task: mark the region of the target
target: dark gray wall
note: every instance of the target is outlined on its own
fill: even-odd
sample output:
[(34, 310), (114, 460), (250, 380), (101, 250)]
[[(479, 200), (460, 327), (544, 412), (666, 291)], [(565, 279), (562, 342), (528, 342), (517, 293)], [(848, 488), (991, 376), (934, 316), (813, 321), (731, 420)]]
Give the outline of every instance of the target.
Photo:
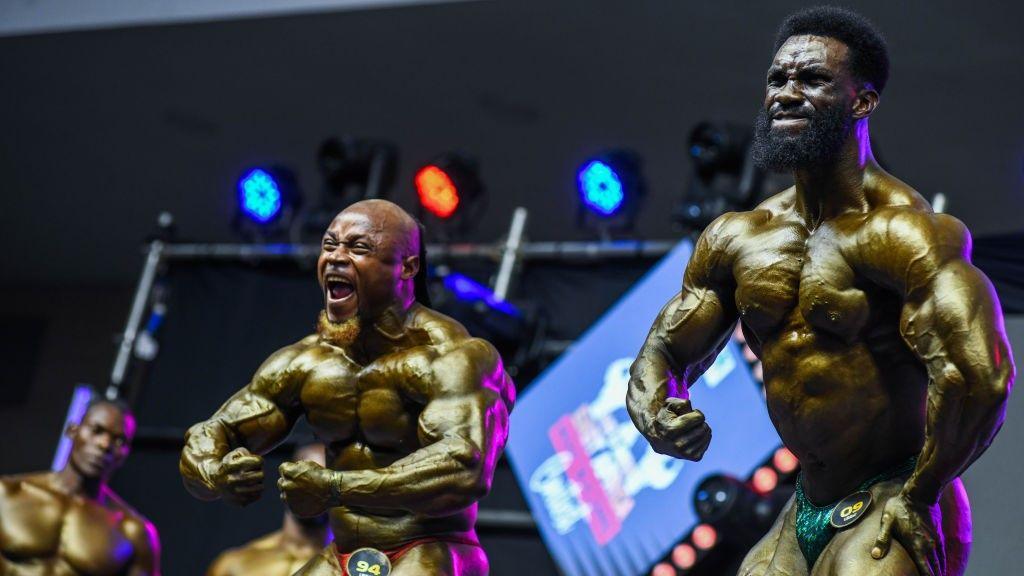
[[(1024, 477), (1024, 458), (1020, 449), (1024, 444), (1024, 395), (1018, 390), (1012, 394), (1005, 424), (990, 448), (964, 475), (964, 481), (969, 495), (974, 523), (974, 542), (967, 576), (984, 576), (1019, 573), (1021, 564), (1019, 554), (1024, 546), (1024, 524), (1021, 520), (1022, 507), (1018, 496)], [(1024, 369), (1024, 316), (1007, 318), (1007, 329), (1015, 355), (1015, 361), (1019, 371)]]
[[(662, 238), (675, 232), (668, 216), (689, 172), (683, 149), (689, 128), (708, 117), (748, 122), (759, 106), (774, 28), (786, 13), (805, 2), (522, 1), (466, 3), (199, 24), (59, 34), (0, 39), (0, 170), (5, 202), (0, 214), (0, 242), (15, 249), (4, 254), (4, 283), (125, 282), (137, 268), (136, 246), (160, 208), (177, 213), (183, 234), (199, 239), (230, 239), (233, 184), (240, 170), (251, 163), (279, 160), (295, 166), (307, 191), (319, 192), (313, 152), (323, 137), (344, 132), (397, 141), (403, 160), (396, 196), (408, 205), (412, 198), (409, 184), (414, 167), (440, 151), (461, 146), (479, 156), (492, 201), (477, 236), (490, 240), (503, 233), (514, 205), (531, 207), (530, 234), (543, 240), (581, 236), (573, 227), (575, 167), (589, 154), (609, 146), (628, 144), (644, 155), (652, 193), (640, 217), (642, 234)], [(953, 210), (978, 234), (1016, 227), (1023, 207), (1024, 114), (1021, 107), (1024, 4), (1005, 2), (938, 3), (868, 0), (851, 3), (877, 22), (890, 39), (894, 72), (873, 126), (881, 151), (894, 173), (926, 193), (946, 192)]]

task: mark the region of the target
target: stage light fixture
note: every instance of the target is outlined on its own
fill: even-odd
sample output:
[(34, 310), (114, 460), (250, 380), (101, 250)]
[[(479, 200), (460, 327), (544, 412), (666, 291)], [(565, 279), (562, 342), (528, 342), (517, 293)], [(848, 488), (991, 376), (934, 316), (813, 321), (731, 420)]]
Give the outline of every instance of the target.
[(265, 224), (280, 214), (282, 203), (282, 193), (276, 179), (266, 171), (260, 168), (255, 168), (246, 173), (239, 181), (238, 185), (239, 199), (241, 211), (249, 218), (261, 224)]
[(651, 572), (651, 576), (676, 576), (676, 570), (670, 564), (663, 562), (654, 566)]
[(346, 136), (327, 138), (320, 146), (317, 155), (317, 164), (325, 183), (325, 195), (324, 202), (333, 214), (352, 203), (363, 199), (386, 198), (394, 182), (397, 169), (397, 149), (394, 144), (379, 140)]
[(236, 182), (236, 201), (237, 209), (234, 223), (236, 230), (248, 239), (257, 238), (263, 240), (283, 238), (301, 202), (297, 181), (292, 171), (280, 165), (250, 167), (242, 172)]
[(788, 449), (784, 447), (780, 447), (773, 455), (772, 462), (775, 468), (782, 474), (790, 474), (794, 472), (799, 465), (799, 462), (795, 455)]
[(764, 197), (765, 173), (754, 165), (750, 151), (752, 132), (748, 126), (704, 121), (697, 124), (690, 133), (687, 150), (694, 168), (692, 178), (676, 213), (676, 219), (690, 230), (699, 231), (721, 214), (730, 210), (748, 210)]
[(493, 291), (464, 275), (457, 273), (450, 273), (443, 277), (443, 283), (456, 297), (465, 302), (482, 303), (492, 310), (511, 316), (520, 316), (519, 311), (507, 301), (499, 301), (495, 296)]
[(718, 540), (718, 533), (710, 524), (700, 524), (692, 530), (691, 539), (697, 548), (703, 550), (709, 550), (715, 546)]
[(420, 219), (424, 221), (429, 233), (434, 233), (441, 241), (449, 240), (467, 231), (471, 225), (477, 223), (484, 207), (484, 186), (480, 178), (478, 165), (475, 159), (458, 152), (447, 152), (436, 157), (416, 171), (413, 181), (417, 195)]
[(681, 543), (673, 548), (671, 556), (673, 562), (677, 568), (685, 570), (691, 568), (695, 565), (697, 558), (697, 552), (693, 546), (687, 543)]
[(609, 216), (615, 213), (621, 206), (625, 197), (621, 178), (611, 166), (600, 160), (593, 160), (586, 164), (580, 171), (578, 177), (579, 188), (584, 204), (589, 208), (605, 216)]
[(612, 231), (624, 231), (632, 229), (642, 198), (647, 190), (641, 172), (641, 159), (636, 153), (628, 150), (618, 149), (608, 151), (590, 158), (583, 162), (577, 171), (576, 180), (577, 189), (580, 201), (579, 222), (583, 227), (597, 231), (603, 237), (608, 237)]
[(439, 218), (446, 219), (452, 216), (459, 205), (460, 201), (458, 190), (451, 178), (445, 171), (434, 165), (429, 165), (420, 169), (415, 178), (415, 183), (420, 203), (426, 210)]
[(762, 495), (767, 494), (774, 490), (778, 485), (779, 478), (776, 470), (769, 466), (762, 466), (756, 470), (751, 479), (751, 484), (753, 488), (757, 493)]

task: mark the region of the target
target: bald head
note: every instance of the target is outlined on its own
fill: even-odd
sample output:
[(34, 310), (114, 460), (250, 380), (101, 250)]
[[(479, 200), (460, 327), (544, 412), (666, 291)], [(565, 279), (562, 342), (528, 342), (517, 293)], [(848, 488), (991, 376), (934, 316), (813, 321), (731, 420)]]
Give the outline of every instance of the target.
[(391, 241), (402, 249), (402, 256), (410, 256), (419, 254), (421, 239), (420, 228), (415, 219), (406, 211), (395, 203), (381, 199), (370, 199), (357, 202), (344, 209), (336, 216), (335, 220), (347, 214), (358, 214), (364, 216), (377, 228), (384, 234), (390, 236)]
[(389, 308), (399, 304), (405, 310), (416, 300), (417, 284), (424, 276), (419, 274), (423, 257), (420, 227), (412, 216), (392, 202), (375, 199), (362, 201), (351, 205), (336, 216), (325, 233), (318, 265), (318, 278), (324, 291), (326, 319), (331, 323), (338, 324), (356, 317), (365, 320), (375, 318)]

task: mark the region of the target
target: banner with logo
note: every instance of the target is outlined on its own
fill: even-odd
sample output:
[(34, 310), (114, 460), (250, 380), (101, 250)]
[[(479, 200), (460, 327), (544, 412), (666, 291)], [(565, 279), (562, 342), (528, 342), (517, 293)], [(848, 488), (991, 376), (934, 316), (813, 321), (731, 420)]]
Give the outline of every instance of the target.
[(512, 414), (510, 437), (506, 452), (550, 551), (566, 575), (641, 575), (698, 522), (691, 502), (695, 485), (708, 474), (723, 472), (745, 478), (781, 443), (768, 417), (760, 390), (734, 342), (729, 344), (690, 392), (693, 405), (704, 412), (715, 435), (701, 463), (686, 462), (656, 454), (635, 428), (624, 408), (630, 366), (659, 310), (680, 288), (682, 275), (692, 249), (690, 242), (683, 240), (524, 392)]

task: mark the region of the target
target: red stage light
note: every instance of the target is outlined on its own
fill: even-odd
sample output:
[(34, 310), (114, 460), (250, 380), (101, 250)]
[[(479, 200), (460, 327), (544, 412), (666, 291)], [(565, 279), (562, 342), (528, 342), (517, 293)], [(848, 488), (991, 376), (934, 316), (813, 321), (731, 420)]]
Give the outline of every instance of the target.
[(449, 175), (435, 165), (428, 165), (421, 169), (416, 175), (414, 180), (420, 202), (425, 209), (440, 218), (448, 218), (454, 213), (460, 202), (459, 194), (455, 185)]
[(755, 471), (752, 480), (753, 489), (760, 494), (766, 494), (775, 489), (778, 484), (778, 475), (775, 470), (767, 466), (763, 466)]
[(697, 548), (704, 550), (708, 550), (717, 544), (717, 532), (713, 527), (707, 524), (700, 524), (692, 531), (691, 538)]
[(785, 447), (778, 448), (773, 456), (773, 464), (776, 469), (783, 474), (789, 474), (796, 470), (799, 462), (795, 455)]
[(685, 570), (693, 567), (696, 562), (697, 554), (695, 549), (691, 545), (684, 543), (678, 545), (673, 549), (672, 556), (672, 560), (678, 568)]
[(651, 576), (676, 576), (676, 571), (670, 564), (666, 563), (660, 563), (655, 565), (651, 572)]

